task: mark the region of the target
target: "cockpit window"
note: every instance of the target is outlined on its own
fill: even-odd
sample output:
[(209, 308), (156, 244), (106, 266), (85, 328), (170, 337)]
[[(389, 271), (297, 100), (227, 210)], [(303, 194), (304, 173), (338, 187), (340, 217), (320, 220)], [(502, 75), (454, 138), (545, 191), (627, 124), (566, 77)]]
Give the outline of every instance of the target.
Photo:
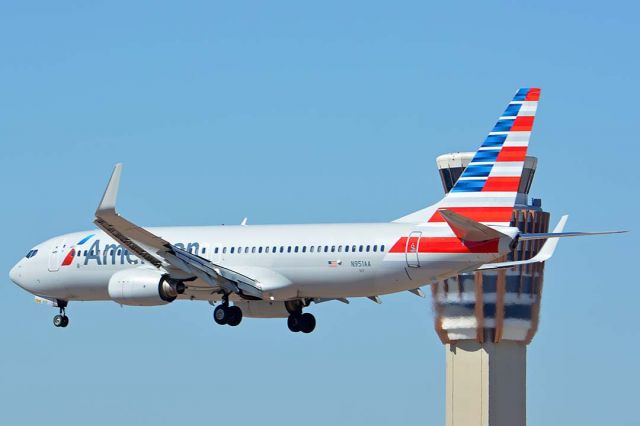
[(37, 254), (38, 250), (36, 249), (32, 249), (34, 250), (31, 250), (27, 253), (26, 258), (30, 258), (33, 257)]

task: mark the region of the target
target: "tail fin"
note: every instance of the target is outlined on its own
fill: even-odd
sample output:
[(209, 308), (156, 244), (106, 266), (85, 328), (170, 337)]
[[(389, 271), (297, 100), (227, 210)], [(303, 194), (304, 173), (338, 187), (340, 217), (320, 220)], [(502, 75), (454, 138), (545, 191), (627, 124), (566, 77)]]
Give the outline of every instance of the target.
[(441, 222), (445, 220), (438, 211), (442, 207), (478, 222), (509, 226), (516, 198), (540, 94), (540, 88), (520, 88), (485, 140), (475, 153), (473, 158), (449, 193), (438, 203), (398, 219), (393, 222), (412, 223)]

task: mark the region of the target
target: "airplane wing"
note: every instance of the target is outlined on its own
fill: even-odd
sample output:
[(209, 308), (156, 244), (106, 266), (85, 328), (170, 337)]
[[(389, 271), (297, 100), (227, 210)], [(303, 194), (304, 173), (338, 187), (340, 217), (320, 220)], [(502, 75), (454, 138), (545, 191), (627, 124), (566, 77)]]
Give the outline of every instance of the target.
[(219, 288), (226, 292), (262, 299), (263, 294), (261, 286), (257, 280), (225, 267), (213, 263), (178, 247), (145, 229), (134, 224), (118, 214), (115, 207), (122, 169), (122, 164), (118, 163), (115, 167), (99, 206), (96, 211), (94, 223), (101, 229), (133, 253), (157, 268), (161, 268), (172, 274), (180, 273), (185, 274), (190, 278), (199, 278), (214, 288)]

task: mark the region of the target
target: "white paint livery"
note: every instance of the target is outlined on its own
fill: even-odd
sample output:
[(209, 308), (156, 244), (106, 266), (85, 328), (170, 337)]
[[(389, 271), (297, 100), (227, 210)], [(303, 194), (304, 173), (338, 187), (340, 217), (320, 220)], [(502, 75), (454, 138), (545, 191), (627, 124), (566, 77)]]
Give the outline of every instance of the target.
[[(299, 225), (248, 225), (245, 218), (240, 226), (142, 228), (116, 213), (116, 203), (122, 168), (117, 164), (95, 216), (97, 230), (65, 234), (36, 245), (10, 272), (11, 281), (37, 296), (36, 300), (60, 308), (60, 314), (54, 317), (54, 325), (65, 328), (69, 322), (65, 309), (69, 301), (113, 300), (117, 303), (136, 306), (164, 305), (180, 299), (220, 302), (214, 311), (214, 319), (218, 324), (238, 325), (243, 317), (287, 317), (290, 330), (308, 333), (315, 328), (315, 318), (302, 310), (310, 304), (333, 300), (349, 303), (347, 298), (366, 297), (379, 304), (381, 295), (405, 291), (422, 295), (419, 287), (465, 272), (481, 269), (509, 268), (515, 265), (544, 261), (551, 257), (559, 236), (578, 235), (574, 233), (561, 234), (566, 216), (552, 234), (523, 235), (505, 219), (513, 207), (523, 162), (514, 160), (511, 151), (504, 153), (506, 161), (477, 161), (470, 164), (493, 167), (479, 182), (473, 175), (464, 180), (471, 190), (453, 191), (438, 203), (390, 223)], [(500, 144), (484, 145), (475, 153), (479, 158), (515, 148), (523, 161), (537, 104), (540, 89), (520, 89), (507, 109), (510, 114), (499, 119), (496, 129), (515, 118), (516, 125), (509, 131), (491, 132), (487, 142), (497, 135), (506, 135)], [(527, 261), (492, 263), (510, 251), (520, 238), (551, 238), (536, 257)], [(515, 129), (520, 116), (530, 117), (527, 128)], [(479, 186), (485, 183), (498, 182), (497, 189), (486, 192)], [(506, 186), (499, 183), (504, 178), (517, 181)]]

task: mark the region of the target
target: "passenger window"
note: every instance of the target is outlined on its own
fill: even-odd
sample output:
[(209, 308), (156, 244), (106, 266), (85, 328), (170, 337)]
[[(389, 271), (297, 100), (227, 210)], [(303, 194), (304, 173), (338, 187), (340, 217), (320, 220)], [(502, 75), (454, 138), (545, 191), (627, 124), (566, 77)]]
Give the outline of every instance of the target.
[(385, 246), (383, 245), (381, 245), (380, 251), (383, 252), (385, 251)]
[(222, 252), (224, 254), (226, 254), (227, 248), (225, 247), (223, 247)]
[(230, 254), (234, 254), (234, 252), (235, 248), (233, 247), (231, 247), (230, 250)]
[(332, 253), (335, 252), (335, 248), (337, 248), (335, 246), (331, 246), (331, 251)]
[(310, 252), (313, 253), (315, 248), (315, 246), (310, 246)]
[(249, 253), (249, 247), (245, 247), (245, 251), (244, 252), (245, 254)]
[(319, 254), (322, 250), (322, 247), (320, 246), (317, 247), (317, 251)]
[(360, 245), (359, 248), (359, 252), (363, 252), (363, 250), (364, 246), (362, 245)]
[(325, 246), (324, 248), (324, 252), (327, 253), (329, 248), (329, 246)]
[(367, 245), (366, 248), (366, 252), (370, 252), (370, 250), (371, 246), (369, 245)]
[(266, 248), (265, 246), (265, 253), (269, 253), (270, 250), (268, 249), (270, 249), (268, 245)]
[(374, 245), (373, 248), (373, 252), (377, 252), (377, 245)]
[(296, 253), (298, 253), (299, 247), (297, 246), (295, 246), (294, 251)]
[(272, 249), (272, 253), (276, 253), (277, 252), (277, 248), (275, 245)]
[(292, 253), (291, 252), (292, 247), (290, 246), (288, 246), (287, 251), (288, 253)]
[(338, 252), (342, 252), (342, 247), (340, 244), (338, 247)]
[(252, 253), (256, 253), (256, 247), (252, 247)]
[(349, 246), (347, 245), (345, 245), (345, 252), (349, 252)]
[(206, 248), (203, 248), (202, 250), (202, 254), (205, 254), (206, 252)]
[(283, 253), (284, 251), (284, 246), (280, 246), (280, 253)]
[(260, 255), (263, 251), (263, 247), (259, 247), (258, 249), (258, 253), (260, 253)]
[(214, 252), (214, 254), (218, 254), (219, 252), (219, 248), (217, 247), (215, 247)]
[(302, 253), (306, 253), (306, 246), (302, 246)]
[(355, 252), (356, 252), (356, 246), (354, 245), (352, 245), (352, 250), (350, 251)]

